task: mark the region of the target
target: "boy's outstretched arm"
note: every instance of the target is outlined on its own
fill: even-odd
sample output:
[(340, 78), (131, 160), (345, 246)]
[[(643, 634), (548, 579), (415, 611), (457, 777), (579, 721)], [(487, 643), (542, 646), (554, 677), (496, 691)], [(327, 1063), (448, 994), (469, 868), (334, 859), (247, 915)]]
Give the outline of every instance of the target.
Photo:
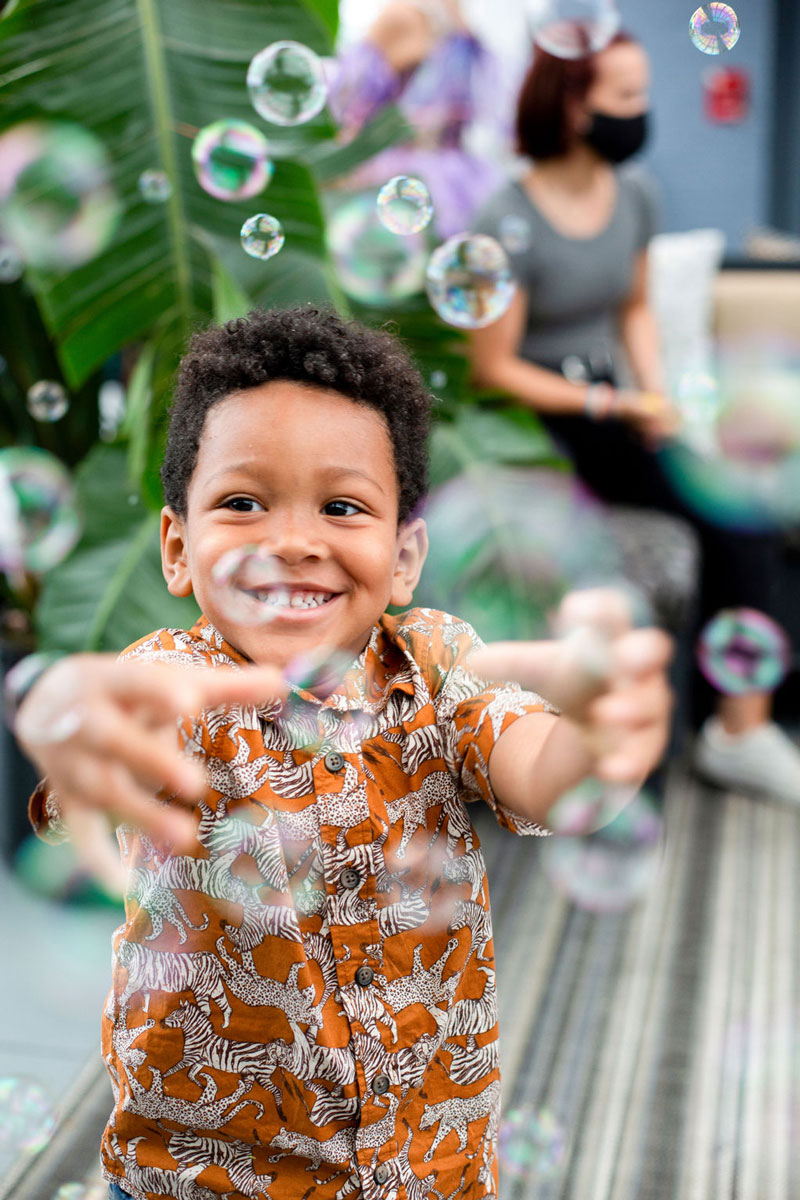
[(502, 733), (492, 752), (488, 770), (495, 795), (506, 808), (542, 825), (547, 825), (549, 812), (562, 795), (591, 774), (614, 784), (640, 785), (661, 759), (668, 741), (673, 696), (665, 673), (673, 651), (670, 639), (659, 630), (615, 628), (607, 637), (607, 660), (602, 675), (587, 672), (581, 639), (533, 643), (496, 643), (476, 653), (471, 660), (471, 669), (486, 679), (513, 679), (561, 707), (561, 716), (543, 713), (522, 717)]

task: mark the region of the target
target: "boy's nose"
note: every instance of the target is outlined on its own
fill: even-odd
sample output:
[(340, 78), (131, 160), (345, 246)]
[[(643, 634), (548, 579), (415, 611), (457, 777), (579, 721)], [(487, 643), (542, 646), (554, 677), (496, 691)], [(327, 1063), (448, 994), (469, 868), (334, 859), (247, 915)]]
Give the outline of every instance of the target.
[(303, 518), (294, 516), (277, 520), (266, 541), (270, 553), (289, 565), (311, 558), (317, 559), (323, 557), (325, 552), (325, 544), (313, 522)]

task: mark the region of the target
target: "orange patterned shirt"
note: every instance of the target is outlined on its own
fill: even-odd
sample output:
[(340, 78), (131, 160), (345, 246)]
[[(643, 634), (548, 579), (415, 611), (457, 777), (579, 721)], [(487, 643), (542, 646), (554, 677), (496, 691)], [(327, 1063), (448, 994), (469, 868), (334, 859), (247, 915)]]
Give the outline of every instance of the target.
[[(296, 689), (286, 704), (219, 710), (182, 723), (183, 742), (206, 762), (209, 788), (199, 807), (198, 844), (193, 855), (174, 855), (127, 826), (117, 831), (129, 878), (125, 920), (114, 936), (113, 984), (104, 1011), (102, 1044), (116, 1099), (101, 1147), (105, 1177), (138, 1198), (313, 1200), (426, 1200), (430, 1195), (474, 1200), (497, 1195), (496, 1140), (500, 1101), (494, 956), (485, 865), (465, 802), (484, 799), (503, 825), (519, 833), (543, 834), (542, 828), (503, 809), (492, 793), (487, 767), (495, 740), (517, 717), (548, 708), (542, 699), (511, 684), (488, 685), (467, 670), (464, 659), (479, 642), (469, 625), (443, 613), (416, 608), (400, 617), (383, 616), (363, 653), (327, 700)], [(245, 662), (203, 618), (190, 631), (162, 630), (134, 644), (124, 657), (217, 666)], [(30, 805), (34, 827), (45, 836), (57, 834), (57, 801), (40, 790)]]

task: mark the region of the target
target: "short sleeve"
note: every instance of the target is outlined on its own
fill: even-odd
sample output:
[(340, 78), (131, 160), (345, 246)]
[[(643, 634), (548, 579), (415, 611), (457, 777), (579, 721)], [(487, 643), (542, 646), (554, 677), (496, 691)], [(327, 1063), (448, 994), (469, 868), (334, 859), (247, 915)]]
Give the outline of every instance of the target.
[(644, 250), (659, 230), (660, 220), (658, 191), (654, 179), (639, 167), (631, 167), (626, 170), (623, 177), (631, 192), (637, 216), (638, 229), (637, 250)]
[[(489, 683), (472, 673), (467, 662), (469, 655), (484, 644), (470, 625), (449, 617), (452, 624), (445, 634), (447, 645), (443, 647), (438, 666), (441, 684), (433, 699), (438, 726), (442, 735), (448, 769), (459, 781), (463, 798), (467, 802), (482, 800), (489, 805), (501, 825), (517, 834), (546, 836), (549, 830), (505, 808), (496, 797), (490, 782), (489, 765), (492, 751), (501, 734), (521, 717), (542, 712), (558, 713), (556, 709), (540, 696), (523, 690), (515, 683)], [(437, 649), (433, 639), (432, 650)]]

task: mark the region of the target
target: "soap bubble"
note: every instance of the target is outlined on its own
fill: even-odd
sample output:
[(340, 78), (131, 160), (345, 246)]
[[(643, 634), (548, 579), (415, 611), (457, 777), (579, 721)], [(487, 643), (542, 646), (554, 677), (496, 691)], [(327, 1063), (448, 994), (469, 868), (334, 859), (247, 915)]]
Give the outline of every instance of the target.
[(228, 617), (246, 625), (257, 625), (270, 622), (280, 614), (281, 607), (289, 602), (288, 588), (281, 587), (283, 576), (279, 560), (257, 544), (246, 544), (229, 550), (219, 558), (212, 569), (211, 579), (216, 592), (216, 602)]
[(551, 637), (548, 618), (569, 590), (619, 581), (619, 552), (607, 529), (602, 509), (566, 473), (545, 468), (500, 467), (476, 462), (469, 470), (432, 491), (424, 511), (430, 544), (415, 602), (457, 614), (474, 625), (484, 639)]
[(733, 48), (739, 40), (741, 31), (737, 14), (728, 4), (713, 1), (700, 6), (690, 17), (690, 36), (695, 48), (708, 55), (718, 55)]
[(292, 659), (284, 670), (284, 678), (297, 689), (312, 692), (321, 698), (333, 692), (339, 684), (346, 672), (353, 664), (353, 656), (349, 653), (330, 646), (320, 646)]
[(22, 275), (24, 271), (24, 262), (18, 251), (11, 245), (7, 243), (0, 245), (0, 283), (11, 283), (17, 281)]
[(0, 1078), (0, 1150), (16, 1153), (23, 1152), (35, 1154), (44, 1148), (55, 1131), (56, 1119), (50, 1099), (40, 1084), (29, 1078), (7, 1076)]
[(240, 233), (242, 247), (246, 253), (255, 258), (266, 260), (277, 254), (284, 245), (285, 238), (281, 224), (276, 218), (268, 214), (261, 213), (248, 218), (242, 226)]
[(502, 217), (499, 224), (499, 239), (506, 251), (510, 254), (522, 254), (530, 248), (532, 235), (530, 224), (526, 219), (518, 214), (509, 213)]
[(41, 380), (37, 382), (30, 387), (27, 394), (27, 409), (31, 416), (39, 422), (52, 423), (61, 419), (69, 409), (69, 399), (61, 383), (54, 381)]
[(448, 380), (446, 372), (440, 369), (434, 369), (430, 375), (430, 387), (435, 390), (442, 390), (447, 386)]
[(195, 173), (200, 186), (209, 194), (219, 199), (231, 201), (254, 197), (264, 190), (271, 180), (274, 168), (269, 156), (268, 144), (263, 134), (249, 123), (238, 120), (223, 119), (212, 123), (200, 130), (192, 143), (192, 157)]
[(532, 23), (534, 43), (550, 54), (563, 59), (578, 59), (603, 50), (610, 42), (620, 28), (620, 17), (613, 0), (543, 0), (536, 8)]
[(25, 262), (42, 270), (69, 270), (91, 260), (106, 247), (117, 225), (120, 208), (109, 181), (109, 168), (104, 148), (93, 135), (79, 126), (63, 122), (48, 123), (33, 121), (15, 126), (0, 136), (0, 230), (17, 249)]
[(377, 200), (378, 216), (382, 223), (390, 232), (404, 236), (420, 232), (429, 224), (433, 214), (433, 207), (428, 189), (421, 180), (399, 174), (391, 179), (380, 189)]
[(315, 53), (300, 43), (284, 40), (272, 44), (256, 54), (249, 64), (246, 81), (251, 103), (261, 117), (268, 121), (281, 126), (296, 126), (309, 121), (321, 111), (327, 99), (327, 86), (323, 64)]
[[(639, 789), (626, 785), (615, 785), (590, 777), (563, 795), (548, 812), (547, 825), (552, 831), (563, 836), (575, 837), (593, 833), (613, 823), (635, 799)], [(656, 815), (644, 813), (639, 819), (657, 821)], [(659, 832), (654, 825), (654, 834)]]
[(172, 186), (169, 178), (165, 171), (158, 169), (147, 169), (139, 175), (138, 184), (139, 191), (143, 199), (150, 204), (158, 204), (166, 202), (172, 194)]
[(705, 625), (699, 637), (697, 651), (698, 663), (704, 675), (717, 690), (727, 695), (739, 695), (754, 692), (772, 691), (778, 687), (785, 677), (791, 665), (792, 651), (790, 640), (782, 628), (768, 616), (754, 609), (739, 608), (722, 610)]
[(104, 1183), (97, 1183), (89, 1184), (85, 1182), (73, 1182), (62, 1183), (52, 1196), (52, 1200), (107, 1200), (108, 1194), (108, 1185)]
[(497, 320), (508, 308), (516, 291), (507, 255), (498, 242), (485, 235), (463, 233), (450, 238), (432, 253), (426, 272), (426, 288), (431, 305), (445, 322), (460, 328), (474, 329), (486, 326)]
[(361, 193), (350, 197), (336, 206), (329, 219), (327, 233), (329, 246), (340, 283), (348, 295), (365, 304), (375, 305), (390, 304), (421, 291), (424, 283), (427, 252), (424, 236), (420, 234), (399, 238), (388, 231), (378, 218), (374, 194)]
[(543, 869), (555, 888), (579, 908), (600, 913), (620, 913), (643, 899), (656, 881), (660, 867), (663, 821), (657, 803), (645, 792), (639, 792), (611, 823), (585, 836), (554, 836), (545, 840), (541, 847)]
[(501, 1170), (510, 1175), (538, 1183), (548, 1183), (558, 1178), (564, 1169), (567, 1156), (567, 1140), (565, 1131), (547, 1107), (537, 1108), (530, 1104), (511, 1109), (501, 1120), (498, 1133), (498, 1159)]
[(80, 534), (80, 521), (75, 494), (68, 471), (55, 457), (42, 450), (34, 448), (5, 448), (0, 451), (0, 569), (7, 572), (23, 570), (39, 573), (49, 570), (64, 558), (77, 542)]

